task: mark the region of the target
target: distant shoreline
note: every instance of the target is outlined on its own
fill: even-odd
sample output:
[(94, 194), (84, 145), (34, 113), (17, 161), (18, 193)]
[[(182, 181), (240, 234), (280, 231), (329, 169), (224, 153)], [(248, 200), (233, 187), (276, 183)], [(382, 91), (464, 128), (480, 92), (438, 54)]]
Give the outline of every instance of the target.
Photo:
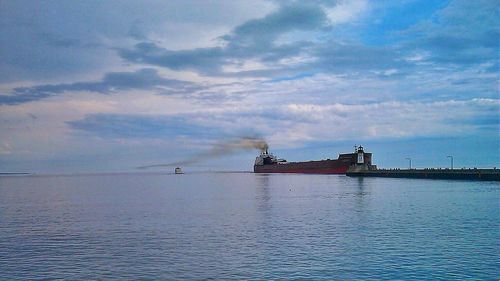
[[(107, 175), (136, 175), (140, 174), (161, 175), (177, 175), (173, 172), (167, 171), (138, 171), (132, 170), (134, 171), (126, 171), (104, 172), (79, 172), (73, 173), (75, 172), (63, 173), (53, 173), (21, 172), (0, 172), (0, 176), (33, 176), (37, 177), (37, 176), (41, 177), (50, 176), (84, 176)], [(252, 171), (190, 171), (189, 174), (194, 174), (217, 173), (255, 173)]]

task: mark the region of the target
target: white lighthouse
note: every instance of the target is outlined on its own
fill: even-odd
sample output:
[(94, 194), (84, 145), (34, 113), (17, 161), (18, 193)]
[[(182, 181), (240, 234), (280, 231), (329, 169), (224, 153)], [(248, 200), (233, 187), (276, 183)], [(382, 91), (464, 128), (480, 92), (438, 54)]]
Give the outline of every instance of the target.
[(364, 164), (364, 153), (363, 148), (364, 147), (360, 146), (356, 148), (357, 156), (357, 164)]

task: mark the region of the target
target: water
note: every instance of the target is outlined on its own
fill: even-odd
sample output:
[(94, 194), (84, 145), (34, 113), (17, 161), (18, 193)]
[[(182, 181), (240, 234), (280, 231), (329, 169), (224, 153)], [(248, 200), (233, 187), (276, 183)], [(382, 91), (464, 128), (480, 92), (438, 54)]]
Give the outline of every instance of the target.
[(494, 182), (480, 182), (369, 178), (361, 179), (335, 175), (262, 175), (250, 173), (210, 173), (178, 175), (146, 174), (0, 177), (0, 280), (45, 278), (81, 280), (98, 279), (124, 279), (213, 280), (228, 279), (365, 280), (369, 279), (450, 280), (497, 280), (499, 276), (500, 257), (499, 242), (499, 184)]

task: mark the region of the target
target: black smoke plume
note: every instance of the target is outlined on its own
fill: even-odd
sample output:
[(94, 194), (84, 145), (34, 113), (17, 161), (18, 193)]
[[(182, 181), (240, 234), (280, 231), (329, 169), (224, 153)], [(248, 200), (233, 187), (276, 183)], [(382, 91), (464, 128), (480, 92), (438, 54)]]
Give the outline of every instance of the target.
[(207, 151), (193, 156), (185, 160), (171, 163), (163, 164), (157, 164), (138, 167), (140, 169), (159, 167), (184, 166), (197, 163), (201, 161), (237, 152), (238, 151), (254, 149), (259, 149), (260, 151), (264, 151), (268, 149), (268, 145), (266, 141), (262, 139), (258, 138), (248, 137), (244, 137), (239, 139), (226, 142), (219, 143), (214, 145), (214, 147)]

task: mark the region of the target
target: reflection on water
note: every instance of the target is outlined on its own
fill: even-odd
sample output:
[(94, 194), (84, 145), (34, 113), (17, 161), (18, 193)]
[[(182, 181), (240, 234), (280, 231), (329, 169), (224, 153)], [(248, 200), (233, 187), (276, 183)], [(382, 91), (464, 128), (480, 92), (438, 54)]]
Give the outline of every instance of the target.
[(360, 196), (364, 195), (363, 191), (364, 187), (364, 179), (365, 181), (364, 177), (357, 177), (357, 186), (359, 191), (358, 195), (360, 195)]
[(269, 185), (270, 175), (266, 174), (256, 174), (257, 182), (256, 190), (256, 194), (255, 198), (257, 202), (259, 211), (264, 212), (269, 212), (271, 209), (270, 198), (271, 200), (271, 194)]
[(0, 280), (27, 279), (202, 279), (308, 279), (313, 280), (418, 279), (423, 280), (446, 279), (495, 279), (498, 275), (499, 254), (497, 249), (498, 197), (500, 188), (497, 183), (373, 178), (350, 178), (338, 175), (229, 174), (186, 174), (182, 176), (153, 174), (107, 175), (52, 177), (0, 177)]

